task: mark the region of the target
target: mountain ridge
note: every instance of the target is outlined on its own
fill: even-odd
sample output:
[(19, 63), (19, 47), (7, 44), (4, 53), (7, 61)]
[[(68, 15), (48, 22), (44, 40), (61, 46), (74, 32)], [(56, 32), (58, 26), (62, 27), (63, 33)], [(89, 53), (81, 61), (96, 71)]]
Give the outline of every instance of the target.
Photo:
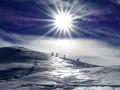
[[(51, 56), (48, 54), (42, 52), (34, 51), (30, 49), (25, 48), (23, 47), (14, 46), (10, 47), (4, 47), (0, 48), (0, 63), (5, 63), (10, 62), (8, 63), (13, 62), (32, 62), (36, 60), (48, 60)], [(77, 65), (77, 66), (82, 65), (84, 66), (82, 67), (87, 67), (85, 66), (90, 67), (96, 67), (99, 65), (94, 65), (80, 61), (70, 59), (64, 58), (60, 58), (68, 61), (68, 63), (69, 63)]]

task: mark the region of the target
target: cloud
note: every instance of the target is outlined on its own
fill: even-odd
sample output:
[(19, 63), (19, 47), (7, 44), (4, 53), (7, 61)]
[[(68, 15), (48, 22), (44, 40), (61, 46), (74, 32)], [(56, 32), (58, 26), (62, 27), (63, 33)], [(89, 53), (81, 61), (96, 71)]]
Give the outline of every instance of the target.
[(35, 40), (30, 42), (30, 43), (25, 45), (24, 43), (24, 47), (25, 47), (35, 50), (43, 52), (49, 53), (53, 52), (56, 53), (58, 52), (60, 56), (63, 56), (64, 54), (69, 58), (73, 58), (75, 59), (80, 58), (81, 61), (90, 63), (95, 64), (108, 66), (109, 65), (120, 65), (120, 60), (119, 62), (120, 56), (120, 47), (116, 47), (118, 48), (109, 45), (109, 44), (96, 40), (90, 39), (72, 39), (74, 40), (66, 39), (62, 39), (58, 40), (58, 39), (47, 38), (41, 39), (39, 38)]
[(8, 37), (19, 41), (19, 43), (15, 43), (9, 42), (3, 39), (0, 39), (0, 47), (11, 46), (19, 46), (24, 47), (37, 51), (48, 53), (54, 52), (54, 54), (58, 52), (60, 56), (66, 55), (66, 57), (75, 59), (80, 58), (81, 61), (93, 64), (104, 65), (106, 66), (111, 65), (120, 65), (120, 60), (119, 62), (120, 56), (120, 46), (113, 46), (107, 43), (103, 42), (99, 40), (91, 39), (82, 39), (84, 38), (76, 39), (60, 39), (44, 37), (32, 36), (28, 35), (24, 36), (23, 34), (23, 36), (15, 34), (10, 34), (3, 32), (2, 31), (2, 36), (3, 34), (6, 35)]
[(4, 47), (11, 46), (14, 45), (1, 39), (0, 40), (0, 47)]
[(21, 35), (13, 33), (7, 32), (4, 30), (0, 29), (0, 39), (6, 42), (12, 43), (15, 44), (25, 44), (29, 42), (29, 40), (33, 40), (37, 37), (34, 36), (28, 35)]
[[(49, 4), (58, 6), (63, 5), (61, 6), (66, 7), (67, 5), (67, 7), (71, 5), (72, 3), (70, 2), (73, 2), (73, 1), (74, 0), (42, 0), (44, 1), (40, 0), (34, 0), (35, 3), (38, 4), (51, 5)], [(75, 2), (79, 3), (79, 1), (77, 0), (75, 1), (74, 2)]]
[(43, 37), (36, 36), (24, 35), (20, 35), (13, 33), (8, 33), (4, 31), (6, 30), (0, 30), (0, 47), (11, 46), (20, 46), (28, 48), (34, 50), (42, 52), (49, 53), (54, 52), (54, 53), (58, 52), (62, 57), (65, 54), (68, 58), (72, 58), (76, 59), (79, 58), (83, 61), (94, 64), (105, 65), (119, 65), (120, 63), (119, 58), (120, 60), (120, 46), (116, 46), (103, 42), (99, 40), (91, 39), (82, 39), (84, 38), (76, 39), (60, 39)]
[[(99, 40), (90, 39), (82, 39), (84, 38), (70, 40), (66, 39), (67, 40), (59, 40), (52, 38), (41, 38), (37, 36), (23, 35), (12, 33), (8, 33), (7, 34), (6, 30), (1, 30), (0, 28), (0, 47), (17, 45), (15, 46), (21, 46), (35, 50), (48, 53), (51, 53), (52, 51), (56, 53), (57, 51), (62, 57), (65, 53), (67, 57), (77, 59), (75, 58), (80, 58), (80, 60), (90, 63), (92, 63), (102, 65), (120, 65), (120, 60), (119, 62), (120, 56), (120, 39), (119, 41), (120, 35), (115, 29), (111, 30), (109, 29), (113, 29), (110, 27), (115, 25), (108, 24), (109, 28), (102, 29), (99, 27), (103, 27), (105, 25), (105, 20), (104, 19), (107, 19), (107, 18), (104, 17), (104, 14), (108, 13), (107, 14), (108, 19), (108, 20), (106, 20), (106, 22), (110, 22), (109, 20), (110, 20), (112, 24), (113, 21), (111, 19), (114, 19), (109, 17), (109, 12), (113, 12), (109, 9), (104, 7), (104, 11), (102, 6), (100, 10), (96, 5), (96, 8), (89, 8), (89, 5), (85, 4), (85, 5), (78, 4), (80, 3), (79, 1), (77, 5), (76, 3), (75, 5), (75, 9), (72, 11), (81, 11), (77, 13), (77, 15), (82, 14), (84, 17), (88, 15), (93, 15), (94, 17), (92, 18), (83, 18), (84, 23), (80, 26), (88, 26), (87, 29), (85, 27), (85, 31), (83, 28), (83, 32), (87, 32), (98, 37), (99, 36), (101, 36)], [(17, 13), (17, 11), (11, 10), (5, 11), (3, 10), (2, 12), (4, 11), (4, 15), (2, 14), (0, 16), (1, 16), (1, 20), (5, 20), (5, 21), (9, 20), (11, 22), (17, 22), (16, 24), (23, 27), (24, 23), (20, 21), (32, 20), (30, 19), (32, 18), (13, 17), (14, 16), (17, 14), (21, 16), (22, 16), (21, 13)], [(66, 5), (70, 5), (73, 4), (69, 2), (72, 0), (34, 0), (35, 3), (40, 4), (56, 4), (62, 3), (65, 7)], [(33, 0), (20, 0), (20, 2), (24, 2), (31, 1)], [(27, 25), (30, 26), (33, 24), (25, 24), (25, 28)], [(116, 44), (118, 44), (118, 46), (114, 46), (113, 43)], [(108, 44), (104, 42), (108, 42), (107, 41), (112, 44)], [(9, 13), (7, 12), (11, 11), (10, 15), (8, 15)], [(115, 1), (119, 4), (118, 0)], [(103, 18), (99, 18), (100, 15)], [(103, 21), (103, 23), (101, 25), (102, 19)], [(96, 28), (94, 30), (94, 24)], [(8, 30), (7, 31), (11, 32), (13, 31)], [(98, 21), (100, 22), (99, 25), (98, 25)], [(15, 0), (13, 1), (17, 1), (19, 0)], [(34, 27), (33, 31), (35, 29)], [(81, 6), (76, 6), (79, 5)], [(98, 18), (95, 17), (97, 17), (98, 15)], [(20, 22), (22, 23), (17, 23)], [(102, 36), (103, 38), (101, 39)], [(88, 25), (87, 23), (88, 21)]]
[(33, 1), (31, 0), (13, 0), (11, 1), (20, 2), (24, 2)]
[(110, 0), (115, 3), (120, 4), (120, 0)]
[(45, 0), (43, 1), (39, 0), (35, 0), (33, 1), (37, 4), (55, 4), (61, 2), (63, 0)]

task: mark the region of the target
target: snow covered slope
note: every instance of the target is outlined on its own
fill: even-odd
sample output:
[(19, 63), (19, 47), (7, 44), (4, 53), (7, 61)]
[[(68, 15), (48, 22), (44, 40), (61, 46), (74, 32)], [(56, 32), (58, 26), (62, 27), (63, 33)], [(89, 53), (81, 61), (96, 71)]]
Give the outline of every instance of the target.
[[(120, 80), (118, 79), (120, 74), (119, 71), (120, 67), (118, 66), (117, 68), (109, 67), (99, 67), (95, 65), (89, 64), (79, 61), (67, 59), (63, 59), (58, 57), (51, 56), (45, 53), (33, 51), (22, 47), (2, 47), (4, 48), (0, 48), (0, 89), (3, 90), (84, 90), (79, 87), (79, 85), (99, 85), (97, 84), (104, 85), (115, 85), (120, 83)], [(84, 89), (87, 90), (111, 90), (110, 88), (106, 89), (106, 87), (101, 87), (104, 89), (98, 89), (98, 87), (91, 88), (85, 87), (88, 89)], [(37, 61), (37, 65), (35, 65), (35, 61)]]
[[(50, 65), (51, 60), (54, 63), (58, 63), (57, 67), (58, 66), (60, 65), (59, 62), (64, 63), (66, 63), (71, 66), (84, 68), (95, 67), (97, 66), (95, 65), (90, 65), (86, 63), (80, 62), (73, 60), (64, 60), (59, 58), (55, 59), (57, 57), (51, 57), (50, 55), (40, 52), (33, 51), (26, 48), (20, 47), (2, 47), (4, 48), (0, 48), (0, 65), (1, 69), (0, 74), (0, 80), (2, 80), (14, 78), (18, 78), (22, 76), (24, 76), (30, 74), (30, 73), (36, 71), (32, 69), (34, 69), (34, 63), (36, 60), (39, 64), (40, 62), (39, 68), (36, 70), (41, 71), (42, 71), (42, 68), (44, 72), (44, 68), (46, 70), (53, 68)], [(41, 67), (43, 66), (46, 65), (47, 67), (48, 68)], [(54, 59), (51, 59), (52, 58)]]
[(33, 51), (26, 48), (20, 47), (2, 47), (4, 48), (0, 48), (0, 63), (5, 63), (20, 62), (30, 62), (34, 60), (44, 60), (48, 59), (48, 55), (44, 53), (38, 52)]
[[(33, 51), (29, 49), (21, 47), (2, 47), (4, 48), (0, 48), (0, 63), (5, 63), (20, 62), (28, 62), (28, 63), (33, 61), (36, 60), (40, 61), (41, 60), (48, 60), (50, 57), (51, 56), (45, 53)], [(69, 59), (64, 59), (67, 61), (71, 61), (69, 63), (80, 65), (82, 66), (83, 65), (87, 67), (87, 66), (90, 67), (95, 67), (98, 65), (94, 65), (82, 62)]]

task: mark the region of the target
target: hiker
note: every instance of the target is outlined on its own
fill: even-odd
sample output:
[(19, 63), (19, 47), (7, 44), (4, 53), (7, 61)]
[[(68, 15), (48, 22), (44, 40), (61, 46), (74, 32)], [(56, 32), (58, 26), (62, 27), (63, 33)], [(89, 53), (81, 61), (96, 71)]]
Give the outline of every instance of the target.
[(56, 53), (56, 57), (58, 57), (58, 53)]
[(79, 59), (76, 60), (79, 61)]
[(64, 56), (64, 60), (66, 58), (65, 54)]
[(53, 56), (55, 54), (52, 52), (51, 56)]

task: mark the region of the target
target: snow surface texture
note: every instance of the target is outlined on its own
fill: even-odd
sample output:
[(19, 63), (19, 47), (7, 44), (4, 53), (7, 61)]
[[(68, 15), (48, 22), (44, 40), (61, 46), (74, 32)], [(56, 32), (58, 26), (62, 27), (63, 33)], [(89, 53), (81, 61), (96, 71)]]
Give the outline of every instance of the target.
[(25, 48), (19, 47), (3, 47), (5, 48), (0, 48), (0, 90), (120, 90), (119, 86), (120, 84), (120, 68), (119, 66), (109, 67), (102, 67), (90, 64), (85, 63), (80, 61), (67, 59), (63, 59), (58, 57), (52, 56), (49, 55), (41, 52), (36, 52)]

